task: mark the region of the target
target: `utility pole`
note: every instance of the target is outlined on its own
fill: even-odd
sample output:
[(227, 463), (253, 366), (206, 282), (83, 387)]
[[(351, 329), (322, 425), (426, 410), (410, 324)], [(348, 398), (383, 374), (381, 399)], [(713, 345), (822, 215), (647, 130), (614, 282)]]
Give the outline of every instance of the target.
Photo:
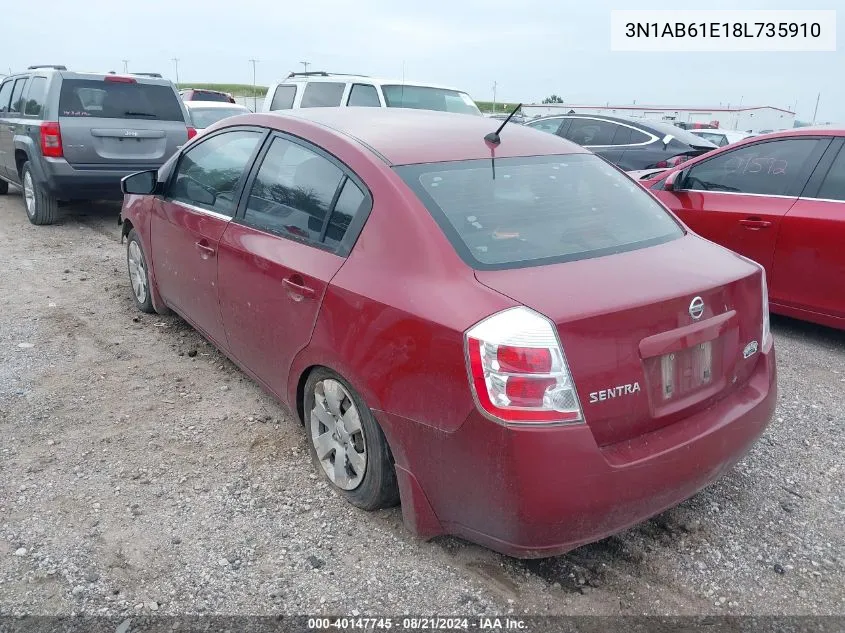
[(174, 62), (175, 66), (176, 83), (178, 88), (179, 82), (180, 84), (178, 66), (179, 62), (179, 58), (178, 58), (173, 57), (172, 60)]
[(307, 69), (310, 62), (306, 61), (300, 61), (300, 65), (301, 63), (304, 67), (304, 72), (306, 73), (308, 72)]
[(125, 59), (122, 60), (124, 68), (124, 73), (128, 73), (128, 64), (129, 60)]
[(249, 60), (252, 64), (253, 70), (253, 98), (254, 104), (253, 111), (256, 112), (257, 110), (257, 105), (256, 82), (256, 65), (260, 60), (252, 58)]
[(496, 110), (496, 98), (497, 86), (497, 82), (494, 80), (492, 87), (493, 99), (493, 111), (495, 114)]
[(814, 125), (816, 122), (817, 114), (820, 98), (820, 93), (818, 93), (817, 99), (814, 111), (812, 122)]

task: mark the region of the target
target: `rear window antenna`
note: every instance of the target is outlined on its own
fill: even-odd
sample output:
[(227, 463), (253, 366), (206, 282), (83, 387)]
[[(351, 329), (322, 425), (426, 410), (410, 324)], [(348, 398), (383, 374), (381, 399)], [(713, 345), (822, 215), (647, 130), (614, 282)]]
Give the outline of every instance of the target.
[(510, 120), (521, 108), (523, 104), (521, 102), (508, 116), (499, 127), (495, 132), (488, 133), (484, 138), (485, 141), (494, 145), (498, 145), (501, 141), (500, 134), (501, 131), (504, 127)]

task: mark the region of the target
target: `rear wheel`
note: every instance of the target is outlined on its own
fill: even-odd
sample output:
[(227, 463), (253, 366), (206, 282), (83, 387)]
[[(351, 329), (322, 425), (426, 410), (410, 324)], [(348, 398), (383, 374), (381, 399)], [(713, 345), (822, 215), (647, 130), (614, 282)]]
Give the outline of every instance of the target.
[(328, 369), (318, 368), (309, 375), (304, 392), (305, 425), (313, 461), (328, 480), (351, 504), (368, 511), (396, 505), (399, 500), (398, 487), (392, 457), (383, 433), (369, 409), (361, 398), (343, 378)]
[(155, 311), (152, 303), (147, 265), (139, 236), (133, 228), (128, 234), (127, 249), (127, 260), (129, 276), (134, 300), (138, 309), (146, 313), (151, 313)]
[(38, 185), (32, 175), (29, 161), (23, 164), (21, 171), (21, 178), (23, 193), (23, 199), (28, 219), (35, 225), (45, 225), (52, 224), (56, 221), (58, 214), (58, 204), (57, 199)]

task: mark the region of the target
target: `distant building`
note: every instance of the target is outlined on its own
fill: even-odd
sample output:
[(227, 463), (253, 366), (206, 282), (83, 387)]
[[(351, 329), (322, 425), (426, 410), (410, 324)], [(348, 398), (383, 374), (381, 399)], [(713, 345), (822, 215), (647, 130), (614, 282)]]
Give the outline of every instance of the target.
[(796, 113), (788, 110), (769, 106), (717, 107), (656, 106), (652, 105), (598, 106), (562, 104), (532, 104), (522, 106), (522, 113), (528, 118), (557, 114), (575, 113), (580, 114), (600, 114), (665, 121), (671, 123), (679, 122), (686, 124), (711, 124), (719, 128), (744, 131), (758, 132), (793, 128)]

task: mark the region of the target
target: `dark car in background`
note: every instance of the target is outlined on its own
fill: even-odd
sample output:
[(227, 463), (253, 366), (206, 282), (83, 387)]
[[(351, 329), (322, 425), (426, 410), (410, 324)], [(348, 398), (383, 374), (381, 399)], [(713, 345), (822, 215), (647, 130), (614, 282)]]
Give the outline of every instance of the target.
[(600, 115), (566, 114), (538, 118), (527, 122), (526, 126), (558, 135), (589, 149), (606, 160), (627, 171), (672, 167), (692, 158), (715, 149), (716, 145), (674, 125), (658, 121), (642, 120)]
[(26, 214), (34, 225), (52, 224), (57, 218), (59, 200), (122, 199), (120, 183), (122, 177), (140, 170), (158, 168), (189, 139), (185, 107), (171, 81), (147, 75), (119, 75), (112, 73), (84, 73), (68, 71), (66, 66), (31, 66), (27, 71), (4, 78), (0, 84), (0, 194), (7, 193), (9, 184), (21, 186)]

